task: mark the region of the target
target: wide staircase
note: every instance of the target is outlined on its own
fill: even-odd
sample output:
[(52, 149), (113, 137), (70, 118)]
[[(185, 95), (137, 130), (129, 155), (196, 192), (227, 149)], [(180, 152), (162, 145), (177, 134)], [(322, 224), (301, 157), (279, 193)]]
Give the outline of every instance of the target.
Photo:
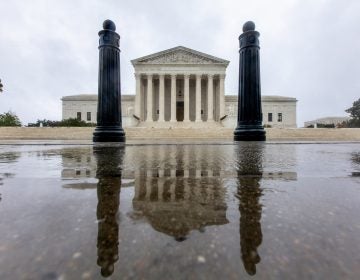
[[(180, 127), (179, 126), (173, 127), (137, 127), (125, 128), (126, 136), (126, 140), (136, 140), (159, 141), (163, 139), (167, 142), (173, 142), (178, 140), (195, 139), (202, 139), (208, 141), (217, 140), (228, 141), (232, 141), (234, 129), (222, 127), (221, 125), (215, 125), (204, 127), (193, 125), (194, 126)], [(0, 143), (5, 143), (9, 140), (84, 140), (92, 142), (94, 127), (59, 127), (55, 128), (49, 127), (0, 127)], [(322, 129), (305, 128), (297, 129), (293, 128), (285, 129), (268, 128), (266, 131), (267, 140), (274, 141), (342, 141), (360, 141), (360, 128)]]
[(186, 128), (178, 127), (163, 128), (135, 127), (125, 129), (126, 135), (127, 138), (136, 140), (145, 139), (150, 139), (154, 140), (159, 139), (212, 139), (226, 139), (231, 140), (233, 135), (233, 129), (226, 128), (219, 126), (218, 127), (204, 128), (198, 128), (190, 127)]

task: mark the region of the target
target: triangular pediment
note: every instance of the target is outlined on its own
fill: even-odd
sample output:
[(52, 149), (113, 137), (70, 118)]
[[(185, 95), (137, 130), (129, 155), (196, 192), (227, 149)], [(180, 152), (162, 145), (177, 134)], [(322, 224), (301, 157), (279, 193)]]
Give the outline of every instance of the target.
[(136, 59), (131, 61), (133, 65), (144, 64), (222, 64), (227, 66), (229, 63), (229, 61), (222, 59), (203, 53), (187, 48), (181, 46), (163, 51), (146, 56)]

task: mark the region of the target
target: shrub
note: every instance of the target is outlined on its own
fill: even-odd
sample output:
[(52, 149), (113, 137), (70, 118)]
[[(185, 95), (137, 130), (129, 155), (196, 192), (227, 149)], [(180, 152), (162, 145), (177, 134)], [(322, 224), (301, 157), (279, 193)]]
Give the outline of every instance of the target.
[(82, 120), (78, 120), (77, 118), (70, 118), (68, 119), (67, 119), (59, 121), (53, 121), (44, 119), (42, 120), (37, 120), (37, 122), (35, 123), (30, 123), (29, 122), (28, 127), (40, 127), (41, 122), (42, 124), (42, 126), (45, 127), (93, 127), (97, 125), (94, 123), (86, 123), (86, 122)]
[(19, 117), (14, 113), (10, 111), (9, 112), (1, 114), (0, 115), (0, 126), (21, 126), (21, 123)]

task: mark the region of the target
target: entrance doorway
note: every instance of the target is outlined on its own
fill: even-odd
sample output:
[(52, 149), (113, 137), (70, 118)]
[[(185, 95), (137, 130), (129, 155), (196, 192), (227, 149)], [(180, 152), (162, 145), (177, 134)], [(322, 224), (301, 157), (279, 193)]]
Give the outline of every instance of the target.
[(179, 121), (183, 121), (184, 119), (184, 102), (176, 102), (176, 120)]

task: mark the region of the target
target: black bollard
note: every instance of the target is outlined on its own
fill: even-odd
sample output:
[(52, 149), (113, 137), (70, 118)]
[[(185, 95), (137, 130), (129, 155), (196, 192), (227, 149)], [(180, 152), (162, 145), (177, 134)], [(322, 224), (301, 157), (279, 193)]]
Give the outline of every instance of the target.
[(237, 126), (234, 132), (234, 141), (266, 141), (265, 131), (262, 125), (261, 93), (260, 76), (260, 70), (259, 41), (258, 37), (260, 36), (259, 32), (255, 31), (255, 24), (249, 20), (243, 27), (243, 33), (239, 37), (240, 46), (239, 79), (238, 102), (238, 113)]
[(98, 95), (97, 125), (93, 134), (93, 142), (125, 142), (125, 133), (122, 127), (121, 104), (121, 92), (120, 69), (120, 53), (119, 44), (120, 36), (115, 32), (116, 28), (115, 24), (110, 20), (105, 20), (103, 24), (104, 29), (99, 32), (99, 60)]

